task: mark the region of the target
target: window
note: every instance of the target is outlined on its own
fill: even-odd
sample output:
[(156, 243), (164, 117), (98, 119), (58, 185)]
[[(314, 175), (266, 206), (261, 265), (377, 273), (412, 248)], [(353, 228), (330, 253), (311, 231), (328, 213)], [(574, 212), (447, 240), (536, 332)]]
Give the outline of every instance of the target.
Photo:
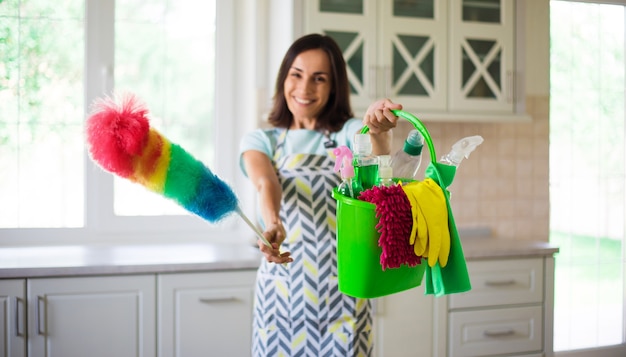
[[(550, 140), (550, 240), (561, 248), (555, 260), (555, 312), (554, 345), (556, 351), (594, 349), (593, 356), (623, 355), (626, 346), (624, 337), (625, 303), (624, 289), (626, 180), (625, 173), (626, 156), (625, 75), (625, 7), (621, 5), (596, 4), (553, 0), (550, 4), (551, 37)], [(599, 347), (616, 346), (612, 353), (601, 354)]]
[[(23, 237), (81, 236), (129, 232), (175, 231), (180, 234), (196, 232), (204, 236), (222, 232), (230, 223), (212, 226), (189, 214), (182, 208), (136, 184), (116, 178), (96, 167), (87, 156), (84, 143), (84, 120), (94, 100), (116, 92), (132, 92), (145, 101), (151, 115), (151, 124), (164, 135), (184, 148), (227, 182), (235, 182), (237, 141), (232, 120), (217, 121), (227, 106), (216, 105), (216, 82), (227, 80), (231, 70), (232, 47), (223, 26), (232, 22), (232, 1), (160, 0), (66, 0), (61, 3), (42, 0), (0, 0), (0, 150), (0, 238)], [(215, 67), (220, 65), (224, 73), (216, 73)]]

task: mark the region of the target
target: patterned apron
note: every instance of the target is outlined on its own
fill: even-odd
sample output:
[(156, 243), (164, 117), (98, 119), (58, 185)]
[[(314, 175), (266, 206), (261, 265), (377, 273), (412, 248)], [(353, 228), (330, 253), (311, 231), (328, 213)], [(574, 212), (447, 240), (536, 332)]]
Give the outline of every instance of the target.
[(280, 216), (288, 235), (280, 250), (290, 251), (294, 261), (285, 266), (267, 262), (263, 259), (257, 275), (253, 332), (253, 356), (282, 356), (286, 357), (299, 356), (359, 357), (371, 355), (373, 337), (371, 333), (372, 320), (369, 300), (350, 297), (339, 292), (337, 282), (336, 241), (336, 202), (329, 193), (339, 184), (339, 177), (333, 170), (335, 161), (327, 156), (306, 154), (282, 155), (282, 147), (288, 130), (284, 130), (279, 138), (274, 161), (283, 191), (282, 205)]

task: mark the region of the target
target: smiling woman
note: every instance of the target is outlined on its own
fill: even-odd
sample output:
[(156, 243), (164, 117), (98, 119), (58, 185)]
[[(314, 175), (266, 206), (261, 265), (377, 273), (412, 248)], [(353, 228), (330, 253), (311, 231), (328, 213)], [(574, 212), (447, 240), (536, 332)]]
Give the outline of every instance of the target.
[[(84, 120), (94, 100), (116, 92), (134, 92), (147, 103), (151, 123), (173, 141), (178, 142), (227, 181), (234, 182), (234, 140), (217, 155), (217, 147), (221, 142), (216, 133), (231, 133), (234, 121), (216, 122), (216, 84), (220, 75), (224, 77), (230, 66), (224, 66), (221, 74), (216, 74), (215, 67), (230, 60), (230, 52), (217, 39), (225, 23), (232, 22), (232, 4), (228, 2), (183, 0), (174, 2), (165, 0), (65, 0), (62, 5), (44, 0), (0, 0), (0, 120), (0, 237), (23, 237), (63, 235), (94, 236), (106, 232), (136, 232), (163, 230), (182, 232), (196, 231), (205, 236), (222, 232), (225, 227), (212, 227), (192, 216), (172, 202), (98, 170), (85, 156)], [(217, 24), (218, 13), (224, 21)]]

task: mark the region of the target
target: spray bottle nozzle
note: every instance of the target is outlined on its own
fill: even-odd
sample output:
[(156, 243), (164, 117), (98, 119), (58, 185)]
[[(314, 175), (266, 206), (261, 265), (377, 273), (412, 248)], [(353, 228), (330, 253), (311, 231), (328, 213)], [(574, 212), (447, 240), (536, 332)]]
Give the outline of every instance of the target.
[(485, 140), (479, 135), (474, 136), (466, 137), (456, 142), (452, 147), (453, 150), (458, 153), (463, 155), (465, 158), (469, 158), (469, 155), (475, 150), (477, 146), (481, 144)]
[(341, 177), (345, 179), (354, 177), (354, 168), (352, 164), (353, 157), (353, 153), (347, 146), (343, 145), (338, 147), (333, 150), (333, 154), (336, 156), (336, 160), (334, 168), (334, 172), (340, 172)]
[(451, 151), (447, 155), (442, 158), (442, 162), (456, 166), (459, 165), (463, 158), (469, 158), (469, 155), (475, 150), (477, 146), (481, 144), (484, 140), (481, 136), (477, 135), (463, 138), (455, 143), (452, 147)]

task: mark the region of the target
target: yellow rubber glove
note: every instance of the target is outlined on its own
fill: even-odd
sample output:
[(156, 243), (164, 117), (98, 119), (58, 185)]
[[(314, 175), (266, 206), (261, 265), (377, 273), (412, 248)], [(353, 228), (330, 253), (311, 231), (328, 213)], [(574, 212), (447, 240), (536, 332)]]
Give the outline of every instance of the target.
[[(429, 245), (428, 258), (429, 266), (433, 267), (438, 260), (441, 267), (446, 267), (450, 249), (450, 235), (448, 223), (448, 215), (446, 202), (443, 190), (432, 179), (428, 178), (423, 181), (422, 186), (424, 190), (418, 202), (427, 222), (429, 233)], [(436, 246), (432, 247), (432, 242), (436, 242)]]
[[(439, 261), (442, 268), (447, 264), (450, 248), (450, 234), (448, 224), (448, 213), (444, 194), (442, 190), (432, 179), (428, 178), (423, 181), (410, 183), (403, 187), (412, 206), (415, 205), (419, 207), (418, 216), (418, 222), (426, 222), (427, 239), (427, 243), (423, 244), (420, 240), (420, 247), (426, 247), (423, 256), (428, 257), (428, 266), (433, 267)], [(419, 241), (420, 227), (424, 224), (419, 224), (417, 228)], [(412, 208), (412, 213), (416, 211)]]
[(409, 243), (413, 245), (416, 256), (423, 256), (427, 254), (428, 232), (426, 221), (418, 203), (418, 198), (415, 192), (414, 187), (416, 183), (409, 184), (402, 186), (403, 189), (410, 203), (412, 212), (413, 222)]

